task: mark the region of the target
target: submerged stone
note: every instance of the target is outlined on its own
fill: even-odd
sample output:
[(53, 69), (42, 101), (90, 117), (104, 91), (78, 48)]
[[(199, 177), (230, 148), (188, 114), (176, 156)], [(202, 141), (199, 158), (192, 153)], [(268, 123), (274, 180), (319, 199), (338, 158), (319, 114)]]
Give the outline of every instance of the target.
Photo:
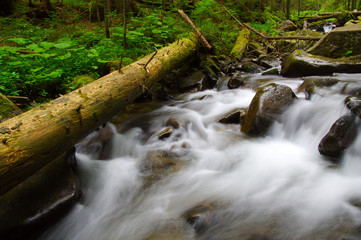
[(246, 114), (241, 127), (241, 131), (246, 134), (252, 136), (264, 136), (274, 121), (279, 121), (281, 115), (294, 101), (298, 97), (293, 93), (292, 89), (284, 85), (280, 85), (273, 83), (265, 86), (259, 89), (253, 99)]
[(311, 78), (306, 78), (302, 84), (298, 87), (297, 91), (300, 92), (305, 92), (306, 96), (306, 99), (310, 99), (311, 95), (314, 93), (316, 88), (319, 87), (319, 88), (326, 87), (330, 87), (338, 83), (340, 81), (339, 80), (335, 78), (325, 77), (309, 77)]
[(319, 144), (318, 149), (321, 154), (334, 158), (339, 158), (342, 154), (346, 148), (347, 148), (352, 144), (355, 139), (357, 135), (357, 126), (355, 122), (355, 117), (351, 114), (347, 114), (338, 119), (332, 126), (328, 133), (325, 135)]
[(361, 118), (361, 97), (359, 96), (350, 96), (345, 99), (345, 104), (348, 109), (356, 116), (359, 118)]
[(240, 124), (241, 120), (245, 114), (245, 110), (243, 109), (236, 109), (226, 114), (219, 120), (218, 121), (219, 123), (228, 124)]
[(355, 59), (335, 59), (318, 56), (307, 53), (301, 50), (296, 50), (291, 54), (282, 62), (281, 75), (291, 77), (311, 76), (330, 75), (334, 73), (361, 73), (361, 60)]
[(186, 211), (183, 215), (183, 217), (186, 221), (188, 223), (192, 226), (197, 234), (200, 234), (206, 231), (206, 230), (219, 224), (220, 222), (219, 216), (216, 213), (215, 208), (210, 204), (206, 203), (202, 203)]

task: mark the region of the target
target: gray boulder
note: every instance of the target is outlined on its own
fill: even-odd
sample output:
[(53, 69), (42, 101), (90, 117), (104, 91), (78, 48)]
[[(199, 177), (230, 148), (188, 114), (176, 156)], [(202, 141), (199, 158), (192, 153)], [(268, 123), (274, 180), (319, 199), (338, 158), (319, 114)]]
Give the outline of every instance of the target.
[(263, 87), (258, 90), (250, 105), (247, 113), (244, 119), (242, 124), (241, 131), (246, 134), (252, 136), (264, 136), (274, 121), (279, 121), (281, 115), (294, 101), (298, 97), (293, 93), (292, 89), (284, 85), (280, 85), (272, 83)]
[(355, 25), (350, 25), (342, 27), (336, 28), (327, 34), (313, 46), (307, 52), (314, 55), (318, 55), (331, 58), (340, 58), (344, 57), (360, 55), (361, 53), (361, 25), (357, 24), (353, 24)]
[(316, 75), (318, 76), (323, 75), (330, 75), (334, 73), (361, 73), (361, 59), (336, 59), (318, 56), (307, 53), (301, 50), (296, 50), (291, 54), (282, 62), (281, 69), (281, 75), (291, 77), (311, 76)]

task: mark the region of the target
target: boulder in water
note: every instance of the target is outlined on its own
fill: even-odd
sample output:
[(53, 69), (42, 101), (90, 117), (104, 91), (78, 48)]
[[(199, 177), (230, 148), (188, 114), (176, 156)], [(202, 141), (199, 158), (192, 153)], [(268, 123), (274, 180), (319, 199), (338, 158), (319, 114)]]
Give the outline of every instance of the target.
[(197, 234), (201, 234), (202, 233), (208, 229), (215, 226), (215, 225), (220, 224), (220, 220), (213, 206), (207, 203), (202, 203), (186, 211), (183, 215), (183, 217), (186, 221), (188, 223), (192, 226)]
[(314, 55), (318, 55), (330, 58), (339, 58), (346, 57), (351, 55), (353, 56), (361, 54), (361, 25), (355, 24), (354, 25), (350, 25), (342, 27), (336, 28), (331, 31), (320, 40), (311, 48), (307, 52)]
[(265, 86), (259, 89), (253, 99), (246, 114), (241, 127), (241, 131), (246, 134), (252, 136), (264, 136), (274, 121), (279, 121), (281, 114), (285, 111), (287, 107), (291, 105), (297, 97), (293, 92), (292, 89), (286, 86), (272, 83)]
[(310, 99), (311, 95), (316, 91), (316, 88), (329, 87), (330, 87), (338, 83), (340, 81), (339, 80), (335, 78), (325, 77), (309, 77), (311, 78), (306, 78), (302, 84), (298, 87), (297, 92), (305, 92), (306, 98), (306, 99)]
[(229, 89), (233, 89), (241, 87), (245, 85), (245, 82), (242, 76), (238, 73), (237, 74), (233, 74), (233, 76), (231, 76), (231, 77), (228, 81), (227, 86)]
[(241, 66), (241, 69), (239, 70), (249, 73), (258, 73), (262, 71), (263, 70), (262, 67), (257, 64), (253, 62), (247, 61), (248, 62), (243, 62)]
[(345, 104), (348, 109), (356, 116), (359, 118), (361, 118), (361, 97), (359, 96), (350, 96), (345, 99)]
[(143, 161), (141, 168), (145, 179), (145, 184), (146, 186), (150, 185), (154, 182), (159, 180), (181, 169), (183, 165), (178, 156), (174, 153), (170, 151), (164, 151), (158, 150), (160, 151), (152, 151), (148, 153)]
[(290, 54), (282, 63), (281, 75), (291, 77), (311, 76), (330, 75), (334, 73), (361, 73), (361, 59), (335, 59), (313, 55), (305, 52), (301, 50), (297, 50)]
[(341, 156), (345, 149), (349, 147), (353, 142), (356, 137), (357, 133), (357, 127), (355, 121), (355, 117), (351, 114), (347, 114), (338, 119), (332, 126), (328, 133), (325, 135), (319, 144), (318, 149), (321, 154), (337, 159)]
[(218, 120), (219, 123), (228, 124), (240, 124), (241, 120), (244, 116), (246, 111), (244, 110), (246, 109), (236, 109), (229, 112), (223, 116), (220, 120)]

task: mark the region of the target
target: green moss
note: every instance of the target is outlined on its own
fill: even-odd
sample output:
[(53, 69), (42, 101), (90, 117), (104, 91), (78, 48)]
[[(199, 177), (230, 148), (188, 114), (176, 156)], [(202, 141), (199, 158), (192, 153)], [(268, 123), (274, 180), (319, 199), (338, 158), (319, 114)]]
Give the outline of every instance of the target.
[(4, 96), (5, 95), (0, 94), (0, 122), (15, 116), (21, 113), (23, 112), (17, 107), (17, 106)]
[(241, 30), (237, 39), (235, 45), (231, 51), (230, 55), (236, 58), (236, 59), (241, 60), (247, 47), (249, 41), (250, 35), (250, 31), (247, 29), (245, 28)]

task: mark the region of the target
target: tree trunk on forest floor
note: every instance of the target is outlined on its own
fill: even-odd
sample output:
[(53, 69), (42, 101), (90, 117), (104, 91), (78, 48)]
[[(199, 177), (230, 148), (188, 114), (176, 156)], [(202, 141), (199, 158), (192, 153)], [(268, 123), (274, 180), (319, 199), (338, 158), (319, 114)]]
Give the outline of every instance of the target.
[(270, 40), (308, 40), (317, 41), (321, 39), (321, 37), (313, 36), (282, 36), (272, 37), (265, 35), (262, 33), (256, 30), (250, 26), (245, 23), (241, 23), (224, 5), (223, 7), (241, 26), (247, 28), (258, 35), (265, 39)]
[[(185, 62), (195, 53), (198, 44), (194, 37), (191, 39), (182, 39), (158, 51), (156, 55), (152, 54), (132, 64), (125, 67), (119, 71), (115, 71), (87, 85), (50, 102), (6, 121), (0, 124), (0, 196), (33, 174), (45, 165), (74, 146), (73, 145), (93, 131), (99, 126), (109, 120), (129, 103), (131, 103), (147, 89), (150, 88), (169, 72)], [(150, 57), (154, 58), (149, 62)]]
[(212, 48), (212, 47), (205, 38), (199, 30), (194, 24), (189, 17), (185, 14), (183, 10), (179, 9), (178, 10), (178, 11), (183, 18), (185, 19), (188, 24), (192, 26), (192, 27), (196, 33), (196, 34), (198, 37), (208, 50), (211, 50)]

